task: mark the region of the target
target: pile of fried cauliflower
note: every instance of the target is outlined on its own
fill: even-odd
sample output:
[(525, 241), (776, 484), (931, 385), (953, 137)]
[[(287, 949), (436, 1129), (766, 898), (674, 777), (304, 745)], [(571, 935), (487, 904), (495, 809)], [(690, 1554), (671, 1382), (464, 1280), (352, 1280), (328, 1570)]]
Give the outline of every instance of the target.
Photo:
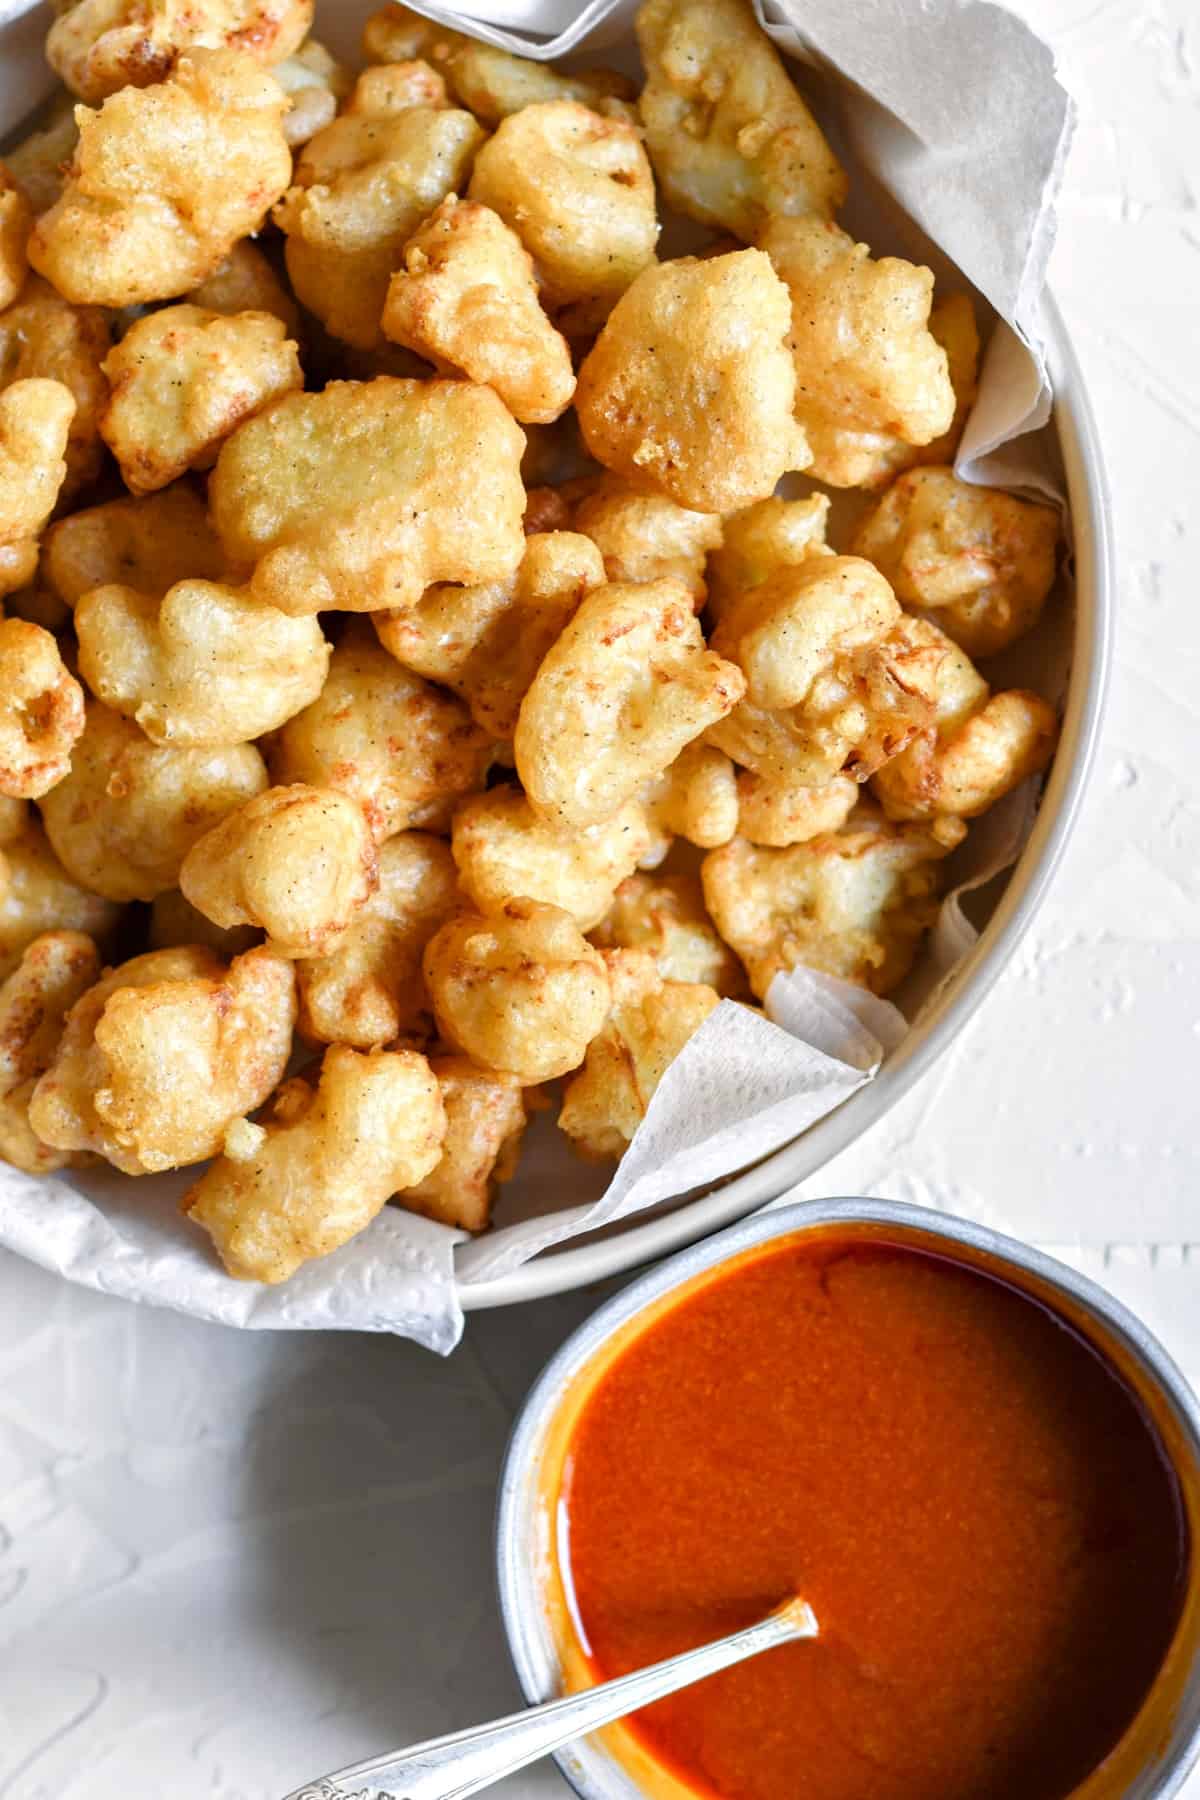
[[(35, 1174), (103, 1160), (132, 1176), (206, 1162), (182, 1204), (234, 1276), (276, 1283), (359, 1233), (389, 1200), (471, 1232), (484, 1228), (531, 1111), (556, 1099), (560, 1129), (587, 1156), (620, 1157), (671, 1060), (723, 996), (754, 1005), (777, 973), (803, 963), (885, 993), (904, 977), (935, 914), (945, 861), (977, 817), (1052, 757), (1057, 719), (1036, 693), (994, 690), (977, 667), (1033, 626), (1055, 581), (1058, 517), (1051, 509), (961, 483), (949, 467), (975, 388), (980, 339), (968, 296), (934, 291), (931, 272), (857, 243), (836, 224), (846, 178), (747, 0), (647, 0), (636, 21), (646, 85), (604, 69), (568, 74), (507, 55), (390, 5), (369, 21), (357, 79), (308, 36), (313, 0), (74, 0), (51, 26), (47, 56), (73, 96), (0, 164), (0, 851), (0, 1157)], [(700, 254), (658, 261), (660, 208), (711, 229)], [(866, 490), (843, 550), (826, 543), (831, 488)]]

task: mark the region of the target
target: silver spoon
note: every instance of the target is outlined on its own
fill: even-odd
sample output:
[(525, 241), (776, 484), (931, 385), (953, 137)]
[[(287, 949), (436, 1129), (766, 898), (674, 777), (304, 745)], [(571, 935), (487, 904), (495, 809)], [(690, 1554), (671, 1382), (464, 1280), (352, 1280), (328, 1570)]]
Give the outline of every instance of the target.
[(817, 1637), (819, 1626), (809, 1605), (794, 1597), (758, 1623), (724, 1638), (622, 1677), (489, 1723), (356, 1764), (295, 1790), (286, 1800), (463, 1800), (579, 1737), (720, 1670), (786, 1642)]

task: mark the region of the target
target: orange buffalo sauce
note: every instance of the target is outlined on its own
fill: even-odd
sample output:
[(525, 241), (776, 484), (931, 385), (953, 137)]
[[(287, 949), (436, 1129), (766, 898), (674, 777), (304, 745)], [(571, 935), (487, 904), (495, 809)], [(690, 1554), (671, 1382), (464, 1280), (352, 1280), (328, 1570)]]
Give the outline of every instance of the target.
[(630, 1726), (639, 1747), (695, 1794), (733, 1800), (1060, 1800), (1111, 1752), (1145, 1699), (1181, 1617), (1189, 1553), (1181, 1494), (1154, 1427), (1114, 1368), (1055, 1314), (991, 1274), (848, 1229), (809, 1233), (762, 1247), (686, 1293), (621, 1350), (586, 1399), (568, 1442), (560, 1498), (562, 1576), (592, 1677), (611, 1678), (748, 1624), (795, 1592), (815, 1607), (821, 1639), (769, 1652), (636, 1715)]

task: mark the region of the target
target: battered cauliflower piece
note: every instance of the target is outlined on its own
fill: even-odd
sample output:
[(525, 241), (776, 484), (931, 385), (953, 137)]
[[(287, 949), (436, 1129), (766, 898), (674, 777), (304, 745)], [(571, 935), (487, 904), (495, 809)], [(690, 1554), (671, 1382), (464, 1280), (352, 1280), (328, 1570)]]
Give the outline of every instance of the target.
[(828, 495), (816, 494), (798, 500), (771, 496), (729, 516), (723, 522), (722, 540), (709, 559), (707, 574), (709, 612), (716, 620), (723, 618), (746, 592), (785, 568), (791, 568), (814, 556), (833, 554), (825, 540), (830, 502)]
[(351, 91), (353, 83), (350, 73), (316, 40), (308, 39), (299, 50), (274, 67), (273, 75), (290, 100), (290, 107), (283, 121), (284, 135), (292, 149), (302, 146), (335, 119), (339, 104)]
[(1055, 581), (1060, 523), (1056, 509), (957, 480), (951, 468), (920, 468), (900, 476), (860, 524), (854, 542), (854, 551), (877, 564), (904, 603), (935, 612), (939, 626), (973, 657), (991, 656), (1025, 634), (1036, 622)]
[(0, 161), (0, 308), (8, 307), (19, 294), (28, 270), (26, 244), (33, 221), (33, 211), (25, 195), (4, 163)]
[[(38, 545), (36, 539), (28, 538), (6, 545), (0, 545), (0, 599), (26, 588), (32, 583), (37, 573), (38, 561)], [(61, 610), (51, 596), (46, 598), (46, 606), (52, 614)]]
[(745, 973), (736, 955), (722, 940), (707, 913), (698, 876), (678, 873), (669, 875), (633, 874), (619, 886), (611, 907), (590, 938), (600, 948), (648, 951), (665, 982), (704, 984), (724, 997), (738, 998), (748, 994)]
[(706, 904), (721, 934), (745, 964), (754, 994), (763, 1000), (776, 973), (804, 964), (885, 994), (900, 982), (911, 966), (920, 943), (936, 916), (940, 861), (961, 841), (967, 829), (960, 820), (940, 820), (932, 826), (893, 824), (862, 805), (840, 830), (785, 849), (759, 848), (740, 838), (706, 856), (701, 873)]
[(157, 897), (151, 905), (147, 939), (149, 949), (163, 949), (184, 946), (204, 946), (229, 960), (262, 942), (262, 933), (255, 928), (242, 926), (228, 929), (219, 927), (192, 906), (178, 889), (170, 889)]
[(861, 793), (859, 783), (848, 775), (836, 774), (819, 787), (772, 780), (747, 769), (737, 773), (738, 834), (753, 844), (772, 847), (786, 847), (841, 828), (853, 810)]
[(18, 801), (0, 799), (0, 823), (6, 809), (16, 809), (19, 819), (6, 828), (0, 853), (0, 980), (13, 970), (27, 946), (43, 933), (65, 930), (82, 932), (104, 945), (112, 936), (122, 911), (118, 906), (74, 882), (57, 859), (41, 827)]
[(247, 591), (216, 582), (189, 580), (174, 584), (162, 599), (126, 586), (111, 585), (89, 590), (77, 604), (75, 615), (80, 671), (97, 699), (134, 720), (154, 743), (189, 748), (242, 744), (274, 730), (319, 697), (328, 669), (331, 651), (315, 618), (293, 618), (253, 598)]
[(617, 117), (631, 117), (635, 86), (628, 78), (612, 70), (603, 68), (567, 73), (546, 64), (520, 57), (474, 39), (464, 37), (448, 54), (442, 68), (455, 97), (489, 127), (530, 105), (564, 100), (582, 103), (599, 113)]
[(589, 1045), (583, 1066), (566, 1087), (557, 1124), (582, 1154), (595, 1160), (617, 1159), (626, 1151), (668, 1067), (721, 999), (711, 986), (663, 980), (653, 956), (643, 950), (619, 949), (604, 952), (612, 994), (612, 1007), (603, 1028)]
[(567, 913), (556, 907), (522, 899), (512, 901), (495, 917), (464, 913), (443, 926), (425, 948), (423, 967), (441, 1036), (485, 1068), (516, 1076), (524, 1086), (551, 1080), (579, 1066), (591, 1040), (603, 1024), (610, 1004), (609, 980), (601, 954), (588, 943)]
[(206, 279), (189, 291), (185, 298), (195, 306), (226, 315), (248, 312), (269, 313), (281, 321), (286, 338), (299, 341), (300, 331), (299, 309), (266, 256), (250, 239), (243, 239), (233, 246), (228, 255)]
[(665, 771), (641, 790), (641, 799), (655, 827), (668, 838), (676, 836), (702, 848), (714, 848), (728, 841), (738, 829), (738, 802), (735, 772), (729, 758), (713, 745), (698, 741), (689, 744)]
[(366, 1229), (394, 1193), (424, 1178), (439, 1160), (447, 1123), (437, 1080), (424, 1056), (408, 1051), (362, 1053), (340, 1044), (326, 1051), (317, 1085), (296, 1077), (282, 1088), (264, 1125), (241, 1121), (227, 1133), (224, 1152), (183, 1198), (183, 1211), (209, 1234), (229, 1275), (274, 1284), (287, 1280), (305, 1262), (331, 1253)]
[(237, 50), (266, 66), (291, 55), (302, 41), (312, 20), (313, 0), (76, 0), (69, 2), (51, 26), (46, 42), (47, 61), (68, 87), (83, 101), (94, 105), (125, 87), (143, 88), (168, 78), (182, 53), (200, 48)]
[(279, 783), (302, 782), (347, 793), (361, 805), (379, 843), (410, 826), (448, 832), (452, 810), (463, 795), (482, 789), (494, 747), (460, 701), (402, 668), (364, 627), (344, 633), (333, 653), (326, 682), (317, 700), (283, 726), (269, 752), (272, 776)]
[(64, 182), (64, 172), (72, 161), (79, 136), (73, 101), (68, 96), (60, 95), (53, 102), (43, 123), (6, 153), (5, 165), (28, 201), (35, 217), (49, 209), (60, 196)]
[(421, 222), (449, 194), (462, 191), (485, 133), (469, 112), (447, 107), (442, 79), (424, 63), (416, 62), (368, 70), (361, 76), (343, 113), (309, 141), (297, 162), (294, 182), (274, 216), (287, 235), (286, 262), (295, 294), (335, 336), (365, 351), (383, 345), (381, 319), (392, 273), (399, 266), (402, 247)]
[(299, 785), (271, 788), (229, 813), (193, 845), (180, 868), (179, 887), (188, 901), (221, 928), (250, 924), (266, 931), (272, 949), (288, 959), (323, 955), (352, 921), (379, 884), (376, 846), (361, 807), (345, 794)]
[(792, 312), (790, 342), (795, 368), (795, 411), (813, 452), (808, 474), (832, 486), (852, 486), (862, 478), (862, 433), (885, 433), (917, 447), (950, 430), (957, 409), (946, 353), (928, 329), (934, 277), (928, 269), (891, 257), (873, 260), (867, 246), (856, 242), (831, 221), (809, 218), (774, 218), (758, 240), (790, 291)]
[(75, 397), (75, 412), (70, 422), (66, 450), (67, 473), (58, 499), (64, 502), (95, 479), (100, 470), (103, 455), (99, 432), (100, 415), (109, 395), (102, 364), (110, 348), (111, 334), (107, 315), (98, 307), (74, 307), (38, 276), (29, 277), (17, 301), (0, 314), (0, 388), (22, 378), (41, 377), (61, 382)]
[(619, 883), (634, 871), (654, 845), (655, 837), (644, 808), (636, 799), (628, 802), (610, 819), (562, 837), (536, 815), (525, 796), (513, 786), (498, 786), (463, 803), (455, 815), (452, 827), (452, 851), (464, 891), (484, 915), (502, 913), (508, 902), (522, 898), (555, 906), (571, 916), (581, 931), (587, 931), (606, 914)]
[(445, 1056), (430, 1059), (445, 1109), (447, 1130), (441, 1157), (431, 1174), (394, 1197), (402, 1207), (456, 1229), (479, 1233), (489, 1226), (498, 1186), (514, 1175), (527, 1116), (521, 1085), (515, 1076), (479, 1069), (467, 1057)]
[(777, 51), (757, 23), (748, 0), (648, 0), (637, 12), (636, 29), (647, 78), (639, 103), (648, 148), (663, 194), (672, 209), (751, 243), (771, 215), (815, 214), (830, 218), (846, 199), (847, 179), (806, 104), (796, 90)]
[(84, 691), (64, 666), (55, 637), (38, 625), (12, 618), (0, 621), (0, 793), (15, 798), (37, 798), (47, 793), (69, 770), (72, 748), (84, 729)]
[(53, 1058), (68, 1011), (100, 975), (100, 958), (92, 940), (79, 932), (59, 931), (38, 936), (24, 952), (17, 968), (0, 986), (0, 1159), (31, 1174), (48, 1174), (74, 1161), (71, 1155), (42, 1144), (28, 1124), (28, 1107), (34, 1086)]
[(218, 1153), (230, 1122), (261, 1105), (281, 1080), (289, 1054), (295, 1013), (292, 966), (268, 948), (254, 948), (228, 965), (206, 948), (191, 946), (150, 952), (107, 972), (72, 1008), (53, 1059), (35, 1087), (29, 1103), (29, 1123), (39, 1138), (57, 1150), (95, 1152), (129, 1175), (152, 1173), (199, 1162)]
[(542, 661), (587, 594), (605, 583), (604, 566), (596, 546), (579, 534), (558, 531), (529, 535), (520, 567), (511, 579), (472, 587), (438, 585), (428, 589), (414, 608), (404, 612), (375, 614), (374, 621), (379, 640), (395, 658), (416, 673), (451, 688), (464, 699), (480, 729), (500, 740), (512, 739), (522, 701)]
[(593, 457), (637, 488), (664, 494), (682, 508), (709, 513), (728, 513), (770, 494), (786, 471), (805, 468), (810, 458), (804, 433), (794, 420), (795, 374), (786, 343), (791, 315), (787, 292), (761, 251), (747, 250), (709, 259), (683, 258), (646, 269), (618, 302), (578, 375), (576, 406), (585, 443)]
[(664, 577), (679, 581), (689, 589), (698, 611), (706, 596), (705, 561), (709, 553), (718, 550), (722, 541), (722, 522), (711, 514), (690, 510), (659, 494), (640, 492), (613, 475), (605, 475), (586, 484), (586, 490), (574, 508), (572, 527), (592, 539), (602, 555), (609, 582), (650, 582)]
[(91, 589), (116, 584), (160, 597), (185, 578), (213, 581), (225, 571), (225, 558), (209, 524), (203, 502), (186, 482), (182, 482), (146, 498), (124, 497), (76, 512), (50, 526), (42, 543), (41, 577), (49, 592), (72, 610)]
[(677, 582), (662, 580), (645, 584), (608, 584), (589, 595), (546, 655), (522, 703), (514, 739), (515, 764), (534, 811), (550, 825), (575, 831), (611, 818), (645, 782), (667, 770), (684, 747), (734, 708), (744, 693), (745, 680), (737, 668), (706, 649), (687, 589)]
[(300, 1001), (299, 1030), (310, 1041), (346, 1043), (369, 1049), (404, 1037), (428, 1038), (432, 1031), (432, 1012), (421, 969), (421, 953), (432, 934), (463, 905), (454, 862), (445, 840), (416, 831), (401, 833), (387, 841), (378, 852), (379, 885), (322, 955), (296, 962)]
[(402, 4), (395, 3), (386, 5), (370, 16), (364, 27), (362, 39), (363, 54), (368, 63), (399, 64), (421, 58), (443, 73), (449, 58), (459, 46), (468, 42), (464, 35), (414, 12)]
[(636, 276), (654, 260), (658, 231), (652, 170), (635, 128), (624, 119), (605, 117), (574, 100), (560, 99), (530, 105), (504, 118), (476, 158), (468, 197), (494, 210), (520, 237), (540, 273), (543, 302), (567, 335), (584, 335), (597, 329)]
[(449, 196), (409, 240), (403, 252), (403, 268), (391, 276), (381, 323), (386, 337), (422, 355), (443, 373), (461, 372), (474, 381), (490, 384), (519, 422), (551, 423), (567, 409), (576, 383), (568, 344), (551, 323), (540, 305), (532, 260), (516, 233), (489, 207)]
[(291, 157), (280, 123), (288, 103), (278, 84), (243, 51), (198, 49), (178, 60), (168, 78), (154, 87), (122, 87), (95, 112), (79, 111), (80, 140), (61, 197), (36, 222), (28, 247), (31, 264), (70, 301), (119, 307), (176, 297), (211, 276), (238, 240), (257, 230), (291, 178)]
[(65, 454), (76, 403), (66, 385), (53, 379), (32, 378), (13, 381), (0, 392), (0, 545), (20, 545), (34, 539), (51, 513), (67, 472)]
[(208, 490), (213, 520), (226, 553), (235, 564), (254, 567), (251, 588), (256, 597), (297, 617), (328, 609), (363, 611), (412, 606), (433, 582), (481, 583), (506, 579), (516, 571), (526, 546), (522, 526), (524, 492), (519, 472), (524, 436), (492, 389), (461, 381), (420, 381), (380, 376), (368, 382), (334, 382), (319, 393), (291, 394), (239, 428), (223, 446)]
[(117, 459), (125, 484), (137, 495), (164, 488), (190, 468), (203, 469), (213, 466), (221, 443), (242, 423), (279, 397), (304, 385), (296, 344), (287, 338), (282, 323), (269, 312), (246, 312), (230, 316), (182, 302), (138, 319), (104, 361), (104, 372), (111, 384), (111, 396), (100, 422), (101, 433)]
[(180, 868), (191, 846), (224, 816), (269, 785), (261, 756), (250, 743), (211, 749), (185, 749), (154, 745), (134, 723), (96, 701), (87, 705), (84, 731), (74, 748), (70, 771), (41, 801), (41, 813), (54, 851), (73, 880), (112, 901), (152, 900), (160, 893), (179, 885)]
[(804, 701), (835, 660), (881, 642), (900, 620), (900, 609), (889, 584), (871, 563), (858, 557), (813, 557), (780, 571), (752, 588), (720, 624), (713, 639), (735, 657), (746, 676), (748, 697), (758, 705), (772, 709), (794, 707)]

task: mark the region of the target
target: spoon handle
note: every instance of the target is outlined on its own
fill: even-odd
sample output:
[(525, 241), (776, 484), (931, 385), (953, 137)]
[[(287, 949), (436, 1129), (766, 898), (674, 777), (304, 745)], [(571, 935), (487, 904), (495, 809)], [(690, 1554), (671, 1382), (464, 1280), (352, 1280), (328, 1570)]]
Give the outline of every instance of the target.
[(598, 1685), (493, 1722), (354, 1765), (295, 1791), (287, 1800), (463, 1800), (565, 1744), (704, 1677), (787, 1641), (817, 1636), (817, 1620), (805, 1602), (793, 1599), (753, 1626), (621, 1678)]

